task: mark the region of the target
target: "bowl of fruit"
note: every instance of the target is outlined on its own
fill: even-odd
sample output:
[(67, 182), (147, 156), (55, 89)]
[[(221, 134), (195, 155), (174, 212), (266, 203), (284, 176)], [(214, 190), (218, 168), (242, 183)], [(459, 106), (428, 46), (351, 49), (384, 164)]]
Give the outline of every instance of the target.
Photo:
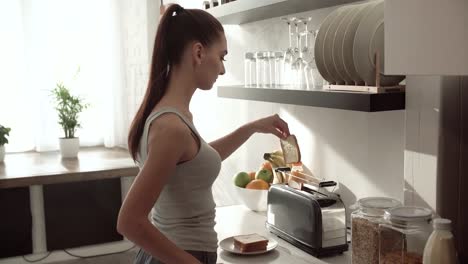
[(267, 167), (269, 166), (265, 164), (256, 172), (240, 172), (236, 174), (233, 178), (236, 191), (241, 201), (245, 206), (251, 210), (256, 211), (267, 211), (267, 204), (268, 190), (270, 185), (273, 181), (273, 173), (271, 167)]

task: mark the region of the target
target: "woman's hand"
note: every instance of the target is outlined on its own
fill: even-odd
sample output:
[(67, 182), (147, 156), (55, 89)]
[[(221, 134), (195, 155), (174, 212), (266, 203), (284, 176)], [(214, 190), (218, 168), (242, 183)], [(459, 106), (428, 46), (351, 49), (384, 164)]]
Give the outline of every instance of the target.
[(283, 138), (287, 137), (290, 133), (289, 130), (288, 125), (284, 120), (280, 118), (278, 114), (274, 114), (274, 115), (259, 119), (249, 123), (249, 125), (253, 130), (254, 132), (263, 133), (268, 133), (273, 134), (279, 137), (279, 138)]

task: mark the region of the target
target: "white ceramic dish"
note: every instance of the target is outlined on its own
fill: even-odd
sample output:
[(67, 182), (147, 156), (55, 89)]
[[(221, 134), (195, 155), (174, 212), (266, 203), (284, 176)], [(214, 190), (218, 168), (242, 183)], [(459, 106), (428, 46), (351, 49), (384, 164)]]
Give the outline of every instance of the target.
[(246, 207), (253, 211), (266, 211), (267, 209), (267, 204), (268, 190), (264, 190), (248, 189), (235, 186), (236, 191), (242, 202)]
[(386, 76), (383, 74), (384, 70), (384, 62), (385, 58), (384, 51), (384, 1), (382, 0), (371, 2), (372, 8), (368, 15), (364, 16), (357, 29), (354, 41), (353, 54), (354, 63), (356, 70), (367, 85), (373, 86), (376, 85), (376, 80), (375, 72), (376, 68), (375, 63), (375, 53), (379, 51), (380, 57), (380, 82), (381, 86), (391, 86), (396, 85), (404, 79), (404, 76)]
[(338, 74), (345, 84), (354, 84), (354, 81), (351, 75), (346, 71), (345, 66), (343, 60), (343, 46), (345, 31), (356, 10), (358, 9), (356, 5), (350, 5), (349, 8), (341, 13), (342, 18), (337, 27), (333, 43), (332, 52), (332, 58), (333, 64)]
[(330, 25), (335, 17), (338, 16), (341, 11), (338, 9), (331, 13), (325, 18), (320, 26), (319, 30), (317, 34), (314, 46), (314, 55), (317, 68), (321, 76), (327, 81), (331, 83), (334, 82), (327, 70), (325, 64), (323, 55), (324, 51), (324, 42), (326, 34)]
[(323, 52), (324, 64), (327, 71), (330, 75), (330, 77), (334, 83), (339, 84), (345, 84), (344, 79), (340, 75), (333, 62), (333, 50), (334, 42), (336, 35), (337, 29), (344, 16), (352, 9), (351, 6), (343, 6), (333, 12), (339, 12), (339, 14), (334, 17), (326, 33), (324, 41), (324, 48)]
[(253, 255), (264, 254), (273, 250), (277, 247), (278, 243), (274, 240), (273, 239), (269, 239), (268, 244), (266, 250), (261, 251), (247, 252), (242, 252), (234, 246), (234, 238), (232, 237), (228, 237), (219, 242), (219, 246), (224, 250), (231, 253), (235, 254), (244, 255)]
[(353, 48), (356, 31), (362, 18), (368, 14), (372, 8), (372, 4), (368, 3), (363, 4), (355, 5), (349, 17), (349, 21), (346, 21), (344, 32), (343, 40), (342, 53), (343, 57), (342, 57), (344, 68), (346, 72), (351, 78), (356, 85), (360, 85), (365, 84), (363, 80), (359, 75), (355, 68), (353, 56)]

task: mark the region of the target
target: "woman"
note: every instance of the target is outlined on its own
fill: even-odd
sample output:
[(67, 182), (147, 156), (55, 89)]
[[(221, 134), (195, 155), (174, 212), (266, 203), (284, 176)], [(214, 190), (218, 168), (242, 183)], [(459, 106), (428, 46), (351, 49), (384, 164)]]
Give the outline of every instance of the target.
[[(223, 27), (216, 19), (205, 11), (194, 9), (185, 9), (176, 4), (168, 7), (161, 19), (156, 38), (148, 88), (130, 129), (128, 140), (129, 149), (133, 158), (140, 165), (140, 171), (129, 191), (120, 211), (117, 226), (118, 231), (141, 248), (134, 263), (216, 263), (217, 236), (214, 230), (215, 205), (212, 194), (211, 187), (220, 170), (221, 162), (237, 149), (254, 133), (270, 133), (282, 137), (289, 135), (288, 125), (276, 115), (254, 121), (239, 128), (230, 134), (209, 144), (199, 135), (192, 122), (192, 115), (189, 110), (190, 101), (196, 89), (210, 90), (216, 80), (217, 76), (225, 73), (223, 62), (227, 49)], [(151, 210), (150, 220), (147, 218)]]

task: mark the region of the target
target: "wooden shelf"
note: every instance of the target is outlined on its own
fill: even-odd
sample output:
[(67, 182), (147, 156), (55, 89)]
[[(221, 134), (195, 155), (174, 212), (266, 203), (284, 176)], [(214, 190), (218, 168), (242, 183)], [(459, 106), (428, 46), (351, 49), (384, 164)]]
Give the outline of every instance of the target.
[(246, 87), (240, 86), (219, 86), (217, 91), (218, 97), (269, 102), (329, 108), (357, 111), (370, 112), (401, 110), (405, 110), (405, 92), (372, 93), (360, 92), (335, 91), (327, 90), (302, 90), (259, 88)]
[(238, 0), (236, 1), (214, 7), (206, 10), (218, 19), (222, 24), (242, 24), (266, 19), (276, 17), (284, 16), (296, 13), (333, 6), (356, 2), (358, 0)]

